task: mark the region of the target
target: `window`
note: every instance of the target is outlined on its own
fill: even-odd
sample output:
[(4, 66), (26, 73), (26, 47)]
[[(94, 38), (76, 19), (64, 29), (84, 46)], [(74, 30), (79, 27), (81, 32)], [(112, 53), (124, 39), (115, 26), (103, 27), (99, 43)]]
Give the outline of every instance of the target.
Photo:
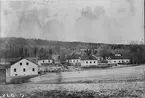
[(29, 65), (28, 61), (26, 64), (27, 65)]
[(23, 72), (27, 71), (25, 70), (27, 69), (23, 68)]
[(35, 68), (33, 68), (32, 71), (35, 71)]
[(14, 68), (14, 72), (16, 72), (16, 68)]
[(17, 74), (14, 75), (17, 76)]
[(92, 63), (92, 61), (89, 62)]
[(114, 62), (116, 62), (115, 60)]
[(43, 62), (44, 64), (44, 59)]
[(94, 63), (96, 63), (95, 60)]
[(85, 62), (88, 63), (88, 61)]
[(22, 65), (22, 63), (19, 64)]

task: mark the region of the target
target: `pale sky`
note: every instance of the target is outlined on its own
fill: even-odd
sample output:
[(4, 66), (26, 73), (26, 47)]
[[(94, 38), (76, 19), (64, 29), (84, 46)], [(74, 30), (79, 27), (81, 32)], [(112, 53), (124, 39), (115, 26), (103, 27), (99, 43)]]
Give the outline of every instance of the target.
[(36, 0), (29, 0), (25, 1), (15, 0), (2, 0), (1, 5), (1, 37), (17, 37), (34, 38), (38, 38), (51, 40), (68, 41), (78, 41), (85, 42), (106, 43), (117, 44), (119, 43), (124, 44), (128, 43), (132, 41), (137, 41), (139, 42), (143, 40), (144, 30), (144, 4), (144, 0)]

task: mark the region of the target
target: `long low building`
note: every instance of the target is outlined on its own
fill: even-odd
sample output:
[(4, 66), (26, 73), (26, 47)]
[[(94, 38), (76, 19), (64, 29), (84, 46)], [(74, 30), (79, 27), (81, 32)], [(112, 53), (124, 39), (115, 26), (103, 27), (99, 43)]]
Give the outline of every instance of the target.
[(108, 64), (129, 64), (130, 62), (130, 58), (129, 57), (125, 57), (120, 55), (114, 55), (116, 56), (112, 56), (108, 58), (107, 57)]

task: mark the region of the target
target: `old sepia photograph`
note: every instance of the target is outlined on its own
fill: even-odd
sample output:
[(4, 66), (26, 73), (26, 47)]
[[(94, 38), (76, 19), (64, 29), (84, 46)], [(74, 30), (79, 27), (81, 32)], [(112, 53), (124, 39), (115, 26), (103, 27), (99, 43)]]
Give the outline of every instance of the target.
[(0, 0), (0, 98), (145, 98), (145, 33), (144, 14), (145, 4), (144, 0)]

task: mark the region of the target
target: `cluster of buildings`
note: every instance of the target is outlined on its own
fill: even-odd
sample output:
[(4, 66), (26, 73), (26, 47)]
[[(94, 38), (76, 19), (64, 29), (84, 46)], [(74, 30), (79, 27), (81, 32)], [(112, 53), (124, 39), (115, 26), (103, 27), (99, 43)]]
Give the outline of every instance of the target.
[[(0, 64), (0, 74), (1, 72), (0, 82), (5, 79), (7, 81), (8, 81), (12, 78), (11, 77), (25, 76), (34, 75), (38, 75), (38, 72), (41, 71), (46, 71), (44, 70), (48, 69), (53, 66), (57, 66), (57, 67), (61, 65), (59, 59), (57, 57), (59, 56), (54, 56), (56, 57), (39, 58), (21, 58), (17, 60), (14, 60), (10, 62), (6, 62), (6, 61), (1, 59)], [(70, 56), (66, 59), (66, 65), (77, 66), (81, 67), (85, 67), (98, 66), (104, 63), (104, 61), (106, 61), (105, 64), (126, 64), (130, 63), (130, 59), (126, 57), (121, 56), (120, 54), (116, 54), (113, 56), (108, 57), (105, 59), (102, 58), (104, 57), (98, 57), (94, 55), (86, 56), (82, 56), (74, 54)], [(6, 76), (6, 78), (3, 77)], [(3, 74), (5, 75), (2, 75)]]
[(130, 62), (130, 58), (129, 57), (125, 57), (120, 54), (116, 54), (113, 56), (107, 57), (104, 59), (103, 57), (99, 57), (94, 55), (86, 56), (81, 56), (83, 57), (79, 56), (74, 56), (70, 57), (65, 61), (71, 64), (72, 65), (80, 65), (81, 67), (85, 67), (96, 66), (105, 64), (109, 65), (113, 64), (111, 65), (122, 64), (129, 64)]

